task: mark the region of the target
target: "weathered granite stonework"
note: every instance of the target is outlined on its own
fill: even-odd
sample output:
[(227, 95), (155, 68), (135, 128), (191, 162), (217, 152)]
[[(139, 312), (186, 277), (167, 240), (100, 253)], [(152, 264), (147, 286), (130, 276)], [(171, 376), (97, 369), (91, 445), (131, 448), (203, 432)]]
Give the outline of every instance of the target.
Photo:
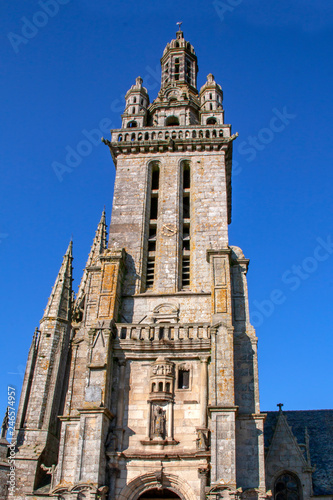
[[(117, 170), (108, 245), (104, 211), (97, 230), (76, 298), (72, 291), (72, 243), (68, 248), (41, 323), (34, 336), (29, 354), (16, 425), (17, 499), (36, 499), (81, 500), (85, 499), (132, 500), (148, 498), (179, 498), (183, 500), (269, 498), (266, 488), (274, 488), (287, 456), (279, 452), (281, 437), (295, 448), (295, 459), (283, 473), (299, 474), (305, 486), (293, 500), (310, 499), (312, 471), (281, 415), (270, 446), (266, 481), (263, 431), (265, 414), (260, 413), (257, 356), (257, 337), (250, 323), (246, 275), (249, 262), (238, 247), (228, 245), (228, 225), (231, 221), (231, 169), (233, 136), (230, 125), (224, 124), (223, 92), (211, 73), (199, 93), (196, 87), (198, 66), (194, 49), (179, 30), (176, 38), (167, 45), (162, 58), (162, 87), (152, 104), (140, 77), (127, 93), (121, 129), (111, 131), (111, 140), (106, 140)], [(2, 456), (2, 472), (6, 467), (6, 457)]]

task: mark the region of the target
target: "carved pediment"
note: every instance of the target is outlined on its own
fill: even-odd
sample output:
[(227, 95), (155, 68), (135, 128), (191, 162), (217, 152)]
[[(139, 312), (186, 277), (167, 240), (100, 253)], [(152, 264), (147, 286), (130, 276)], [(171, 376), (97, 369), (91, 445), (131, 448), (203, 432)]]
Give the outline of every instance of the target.
[(174, 304), (168, 303), (163, 303), (156, 306), (150, 316), (153, 323), (159, 323), (164, 322), (177, 323), (179, 320), (179, 306)]

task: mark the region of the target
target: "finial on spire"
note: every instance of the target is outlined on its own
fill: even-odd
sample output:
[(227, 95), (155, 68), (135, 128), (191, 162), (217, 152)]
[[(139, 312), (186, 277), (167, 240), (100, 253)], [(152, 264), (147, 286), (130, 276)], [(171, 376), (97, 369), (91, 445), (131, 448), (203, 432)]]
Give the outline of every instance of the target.
[(282, 412), (282, 407), (285, 405), (281, 403), (277, 404), (277, 405), (279, 408), (279, 412)]
[(73, 235), (72, 233), (71, 239), (68, 246), (65, 256), (70, 255), (68, 256), (72, 257), (73, 243)]
[(182, 31), (181, 28), (181, 24), (182, 26), (183, 22), (178, 22), (175, 24), (177, 24), (179, 28), (178, 31)]

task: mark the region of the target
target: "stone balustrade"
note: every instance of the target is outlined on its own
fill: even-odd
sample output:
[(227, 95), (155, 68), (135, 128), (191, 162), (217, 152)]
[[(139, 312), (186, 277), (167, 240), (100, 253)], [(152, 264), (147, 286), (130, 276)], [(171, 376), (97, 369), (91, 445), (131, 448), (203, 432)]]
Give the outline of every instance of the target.
[(185, 140), (190, 140), (215, 139), (230, 138), (230, 128), (227, 124), (226, 126), (220, 125), (203, 126), (197, 125), (198, 126), (186, 127), (180, 127), (174, 128), (166, 127), (160, 128), (156, 127), (146, 128), (138, 128), (118, 129), (112, 131), (111, 140), (112, 143), (121, 142), (140, 142), (154, 141)]
[(150, 325), (144, 324), (135, 324), (117, 323), (117, 337), (120, 341), (125, 340), (150, 341), (180, 341), (203, 340), (210, 339), (210, 325), (206, 323), (198, 324), (159, 323)]

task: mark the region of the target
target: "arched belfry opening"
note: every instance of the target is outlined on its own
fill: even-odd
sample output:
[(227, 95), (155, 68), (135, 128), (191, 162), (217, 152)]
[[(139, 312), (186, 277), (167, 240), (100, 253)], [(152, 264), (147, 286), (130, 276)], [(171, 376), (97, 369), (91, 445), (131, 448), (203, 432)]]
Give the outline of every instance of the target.
[(167, 126), (179, 126), (179, 118), (173, 115), (168, 117), (167, 118), (165, 124)]
[(138, 500), (142, 500), (149, 499), (151, 500), (156, 499), (165, 499), (163, 500), (172, 499), (182, 499), (177, 494), (170, 490), (166, 489), (153, 489), (145, 492), (140, 496)]

